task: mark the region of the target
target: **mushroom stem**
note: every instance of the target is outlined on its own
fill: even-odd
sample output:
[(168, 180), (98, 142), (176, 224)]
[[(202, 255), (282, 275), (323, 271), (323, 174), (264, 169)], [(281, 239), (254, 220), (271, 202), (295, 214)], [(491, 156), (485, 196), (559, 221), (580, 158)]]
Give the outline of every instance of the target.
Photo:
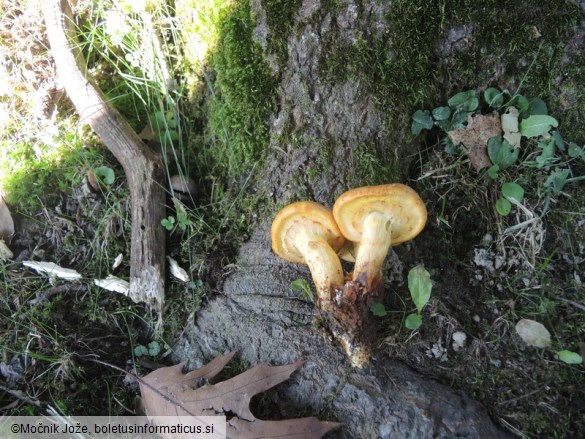
[(353, 281), (360, 282), (368, 292), (375, 290), (381, 280), (381, 269), (391, 244), (392, 232), (391, 218), (387, 215), (381, 212), (373, 211), (364, 218), (362, 238), (357, 250), (355, 266), (354, 265)]
[(336, 253), (327, 241), (308, 230), (299, 230), (294, 239), (294, 244), (299, 253), (303, 255), (306, 263), (310, 269), (317, 293), (319, 304), (322, 306), (330, 302), (335, 288), (342, 288), (344, 281), (343, 272), (340, 261)]

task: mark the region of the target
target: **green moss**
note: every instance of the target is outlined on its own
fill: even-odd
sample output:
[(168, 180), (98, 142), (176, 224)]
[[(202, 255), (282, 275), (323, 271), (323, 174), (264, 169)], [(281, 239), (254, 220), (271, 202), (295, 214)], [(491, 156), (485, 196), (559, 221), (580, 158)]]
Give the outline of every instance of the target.
[[(434, 106), (458, 91), (477, 88), (493, 80), (498, 66), (505, 65), (508, 69), (498, 81), (513, 79), (525, 95), (546, 97), (556, 94), (554, 87), (555, 78), (566, 73), (560, 65), (563, 49), (580, 20), (579, 5), (566, 1), (540, 2), (527, 0), (513, 3), (497, 0), (489, 0), (478, 7), (476, 2), (468, 0), (441, 1), (437, 2), (399, 0), (392, 3), (392, 7), (386, 17), (388, 32), (380, 37), (373, 36), (368, 29), (360, 29), (356, 44), (345, 42), (336, 32), (330, 32), (325, 41), (326, 50), (321, 63), (322, 74), (332, 83), (358, 77), (365, 81), (379, 106), (389, 113), (390, 123), (406, 124), (415, 109)], [(454, 44), (453, 53), (446, 57), (435, 53), (438, 46), (449, 38), (448, 31), (473, 24), (469, 35)], [(583, 103), (583, 95), (575, 91), (571, 95), (576, 107), (566, 115), (571, 125), (577, 125), (579, 103)], [(583, 83), (583, 67), (571, 67), (571, 74), (578, 78), (573, 85)], [(339, 1), (329, 5), (332, 12), (339, 8)], [(446, 79), (445, 83), (438, 82), (441, 77)]]
[(295, 14), (303, 2), (300, 0), (270, 0), (272, 1), (263, 2), (263, 6), (266, 12), (266, 19), (269, 31), (267, 52), (271, 53), (275, 53), (281, 62), (285, 61), (287, 54), (286, 38), (292, 30)]
[(389, 117), (407, 120), (402, 115), (411, 113), (394, 110), (403, 107), (407, 109), (420, 107), (440, 94), (437, 82), (438, 73), (433, 53), (433, 48), (441, 21), (439, 8), (433, 2), (401, 0), (393, 3), (392, 8), (387, 17), (389, 32), (378, 38), (370, 35), (368, 29), (361, 29), (356, 44), (352, 45), (342, 40), (338, 34), (330, 33), (325, 42), (325, 55), (320, 62), (324, 76), (331, 82), (343, 81), (354, 78), (364, 79), (370, 92), (379, 106), (389, 113)]
[(355, 158), (352, 162), (353, 168), (348, 174), (350, 179), (349, 184), (350, 187), (356, 187), (362, 185), (374, 185), (383, 184), (396, 181), (397, 176), (400, 175), (396, 158), (393, 154), (381, 153), (375, 145), (370, 143), (358, 146), (355, 152)]
[(216, 77), (213, 87), (214, 94), (209, 105), (210, 113), (209, 132), (213, 140), (211, 151), (220, 167), (225, 167), (227, 174), (237, 178), (250, 170), (251, 166), (260, 162), (262, 158), (262, 153), (268, 143), (268, 133), (266, 122), (273, 107), (273, 99), (277, 82), (263, 58), (261, 48), (253, 39), (253, 23), (248, 2), (241, 2), (224, 12), (219, 24), (219, 38), (216, 51), (212, 56), (212, 63)]

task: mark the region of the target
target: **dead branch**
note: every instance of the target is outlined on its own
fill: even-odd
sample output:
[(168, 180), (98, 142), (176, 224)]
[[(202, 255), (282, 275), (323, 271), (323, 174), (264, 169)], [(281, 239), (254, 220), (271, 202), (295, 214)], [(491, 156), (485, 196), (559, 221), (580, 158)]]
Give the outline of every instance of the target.
[(72, 37), (73, 30), (71, 13), (66, 0), (46, 0), (44, 4), (44, 14), (51, 50), (62, 84), (80, 116), (80, 121), (89, 125), (123, 166), (130, 189), (132, 206), (132, 218), (130, 288), (129, 295), (133, 301), (146, 303), (160, 314), (164, 298), (165, 250), (165, 234), (160, 222), (164, 217), (165, 190), (163, 185), (164, 169), (161, 156), (148, 148), (118, 112), (106, 102), (104, 94), (87, 75), (85, 61), (81, 52)]

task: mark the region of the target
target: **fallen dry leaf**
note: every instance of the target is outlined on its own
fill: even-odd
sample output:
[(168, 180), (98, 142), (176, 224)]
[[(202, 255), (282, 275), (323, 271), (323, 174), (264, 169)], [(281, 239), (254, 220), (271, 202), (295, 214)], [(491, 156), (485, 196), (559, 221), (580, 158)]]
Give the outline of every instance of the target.
[(501, 127), (504, 133), (504, 139), (508, 141), (508, 143), (516, 148), (520, 147), (521, 138), (521, 134), (519, 131), (519, 123), (518, 125), (519, 111), (514, 107), (509, 107), (506, 113), (501, 116)]
[(271, 366), (266, 363), (260, 364), (235, 377), (216, 384), (206, 384), (197, 388), (198, 381), (213, 379), (236, 354), (232, 352), (224, 356), (216, 358), (201, 368), (185, 374), (181, 373), (184, 363), (169, 367), (159, 368), (141, 379), (140, 386), (144, 408), (148, 417), (165, 416), (204, 416), (223, 415), (229, 412), (236, 415), (227, 422), (227, 438), (237, 439), (282, 437), (303, 439), (320, 438), (330, 430), (340, 427), (341, 423), (320, 421), (315, 417), (275, 421), (266, 421), (258, 419), (251, 413), (249, 406), (251, 398), (255, 395), (267, 390), (289, 378), (291, 374), (303, 364), (301, 360), (292, 364), (280, 366)]
[(2, 196), (0, 194), (0, 239), (9, 237), (14, 234), (14, 225), (12, 217), (8, 208)]
[(502, 134), (500, 118), (496, 111), (488, 115), (470, 115), (468, 119), (468, 124), (466, 128), (461, 128), (448, 132), (449, 139), (456, 145), (463, 144), (467, 151), (471, 163), (475, 171), (479, 171), (484, 168), (491, 166), (491, 162), (487, 153), (487, 146), (488, 140), (492, 137), (499, 136)]

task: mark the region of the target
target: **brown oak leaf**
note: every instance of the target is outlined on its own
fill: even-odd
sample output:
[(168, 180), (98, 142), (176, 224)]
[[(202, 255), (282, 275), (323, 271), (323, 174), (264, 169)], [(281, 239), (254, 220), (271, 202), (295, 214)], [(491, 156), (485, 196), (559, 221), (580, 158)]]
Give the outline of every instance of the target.
[[(197, 383), (215, 377), (234, 356), (234, 352), (216, 358), (201, 368), (185, 374), (181, 373), (184, 363), (155, 370), (140, 380), (140, 388), (145, 412), (149, 418), (159, 416), (175, 416), (181, 420), (189, 416), (206, 416), (223, 415), (229, 412), (236, 415), (227, 422), (227, 438), (239, 439), (258, 438), (320, 438), (329, 431), (340, 427), (342, 423), (320, 421), (314, 417), (274, 421), (266, 421), (256, 418), (251, 412), (249, 406), (251, 398), (255, 395), (267, 390), (289, 378), (292, 373), (302, 365), (303, 361), (281, 366), (271, 366), (266, 363), (260, 364), (230, 379), (214, 384), (207, 384), (197, 387)], [(172, 437), (177, 438), (182, 437), (178, 435)]]
[(468, 118), (468, 124), (466, 128), (461, 128), (447, 132), (449, 139), (456, 145), (463, 144), (468, 154), (471, 164), (476, 172), (484, 168), (492, 165), (487, 152), (487, 145), (488, 141), (491, 137), (500, 136), (502, 133), (500, 117), (496, 111), (488, 115), (470, 115)]

